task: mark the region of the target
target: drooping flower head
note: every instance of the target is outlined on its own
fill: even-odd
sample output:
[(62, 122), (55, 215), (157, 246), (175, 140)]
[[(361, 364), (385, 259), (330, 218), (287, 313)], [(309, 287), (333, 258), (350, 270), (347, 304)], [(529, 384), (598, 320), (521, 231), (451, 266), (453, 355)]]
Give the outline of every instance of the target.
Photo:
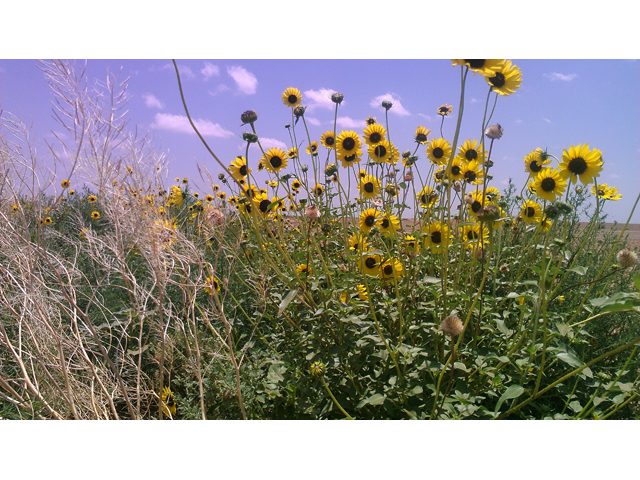
[(456, 59), (452, 61), (454, 66), (468, 66), (469, 68), (474, 74), (479, 73), (485, 76), (493, 74), (501, 69), (505, 61), (502, 59)]
[(622, 198), (622, 195), (618, 193), (617, 187), (608, 187), (608, 184), (604, 183), (596, 186), (595, 184), (591, 186), (591, 191), (595, 196), (603, 199), (604, 200), (609, 200), (616, 201)]
[(524, 157), (525, 171), (528, 172), (530, 177), (534, 177), (547, 165), (551, 163), (551, 159), (547, 152), (539, 148), (537, 148)]
[(484, 76), (492, 91), (494, 91), (503, 96), (509, 95), (515, 92), (520, 86), (522, 81), (522, 77), (520, 69), (509, 60), (502, 64), (500, 69)]
[(431, 130), (426, 128), (422, 126), (418, 126), (414, 135), (414, 139), (418, 144), (422, 145), (426, 144), (428, 140), (428, 136), (431, 132)]

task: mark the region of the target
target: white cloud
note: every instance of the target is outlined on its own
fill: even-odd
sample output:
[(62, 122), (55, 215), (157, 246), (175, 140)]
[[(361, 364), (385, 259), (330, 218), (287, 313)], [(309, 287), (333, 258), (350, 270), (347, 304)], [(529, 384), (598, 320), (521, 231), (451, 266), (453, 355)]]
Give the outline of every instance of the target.
[(344, 129), (359, 129), (364, 128), (365, 124), (365, 120), (354, 120), (349, 117), (338, 117), (336, 121), (337, 125)]
[(389, 112), (401, 116), (407, 116), (411, 114), (402, 106), (399, 98), (396, 94), (390, 93), (389, 93), (375, 97), (370, 103), (370, 107), (378, 107), (382, 108), (381, 104), (383, 100), (392, 101), (393, 105)]
[(204, 77), (204, 81), (208, 81), (211, 77), (215, 76), (219, 76), (220, 71), (219, 67), (209, 62), (204, 61), (204, 67), (202, 68), (200, 72)]
[(320, 120), (316, 119), (318, 118), (311, 117), (307, 117), (305, 114), (305, 118), (306, 122), (312, 125), (316, 126), (320, 126), (321, 124)]
[(146, 93), (142, 95), (142, 97), (145, 102), (146, 107), (150, 108), (154, 108), (163, 109), (164, 107), (164, 103), (160, 101), (157, 97), (150, 93)]
[(477, 103), (478, 101), (477, 99), (472, 97), (470, 101), (470, 103)]
[[(307, 110), (311, 111), (317, 107), (321, 108), (325, 108), (331, 110), (335, 109), (335, 104), (331, 100), (331, 95), (337, 91), (323, 88), (319, 90), (308, 90), (303, 92), (303, 98), (307, 104)], [(345, 105), (344, 100), (341, 105)], [(310, 98), (311, 103), (307, 102)]]
[(548, 118), (541, 117), (545, 122), (550, 123), (551, 123), (551, 120), (547, 119)]
[[(151, 127), (153, 128), (195, 135), (194, 131), (186, 116), (161, 113), (157, 113)], [(204, 136), (224, 138), (234, 136), (233, 132), (226, 130), (218, 124), (215, 124), (208, 120), (200, 119), (194, 119), (195, 124), (200, 133)]]
[[(195, 78), (196, 76), (193, 72), (191, 68), (187, 66), (178, 64), (178, 69), (181, 76), (191, 78)], [(160, 68), (160, 70), (169, 70), (175, 71), (175, 69), (173, 63), (169, 63)]]
[(621, 177), (620, 176), (614, 173), (610, 173), (608, 176), (608, 178), (616, 179)]
[(516, 124), (521, 124), (524, 122), (520, 119), (517, 119), (513, 122)]
[(256, 88), (258, 84), (257, 78), (252, 73), (248, 71), (244, 68), (240, 66), (232, 66), (227, 68), (227, 72), (233, 79), (235, 81), (239, 91), (244, 94), (250, 95), (256, 93)]
[(577, 78), (578, 74), (563, 74), (555, 72), (548, 74), (543, 74), (545, 77), (552, 81), (560, 80), (563, 81), (569, 82), (576, 78)]
[[(268, 138), (264, 137), (260, 137), (260, 143), (263, 150), (267, 150), (273, 148), (279, 148), (286, 151), (288, 149), (285, 143), (276, 139)], [(259, 147), (256, 142), (256, 144), (250, 144), (250, 150), (257, 151), (261, 153)], [(246, 143), (240, 146), (241, 150), (246, 149)]]
[(218, 94), (222, 92), (231, 90), (231, 88), (225, 84), (220, 84), (213, 90), (209, 90), (209, 94), (212, 96), (216, 96)]
[(427, 121), (431, 121), (432, 119), (432, 117), (428, 115), (420, 113), (417, 114), (417, 115), (427, 120)]

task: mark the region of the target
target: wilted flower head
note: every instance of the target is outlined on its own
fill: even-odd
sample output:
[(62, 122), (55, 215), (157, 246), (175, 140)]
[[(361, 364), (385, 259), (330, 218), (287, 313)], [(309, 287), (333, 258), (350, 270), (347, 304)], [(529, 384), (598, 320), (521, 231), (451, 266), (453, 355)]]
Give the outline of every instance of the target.
[(382, 208), (383, 204), (382, 199), (378, 198), (375, 198), (371, 200), (372, 205), (373, 205), (377, 208)]
[(471, 205), (474, 203), (474, 199), (469, 193), (465, 194), (464, 199), (465, 203), (469, 204), (467, 205)]
[(221, 210), (217, 209), (210, 209), (207, 214), (206, 219), (207, 223), (212, 226), (218, 226), (222, 225), (225, 221), (225, 214)]
[(341, 104), (344, 98), (344, 96), (342, 93), (336, 92), (331, 95), (331, 99), (333, 103), (337, 104)]
[(405, 175), (404, 181), (407, 182), (409, 182), (413, 180), (413, 175), (412, 171), (408, 171)]
[(440, 325), (440, 330), (442, 330), (445, 334), (453, 336), (457, 336), (461, 334), (463, 330), (463, 322), (457, 317), (452, 315), (445, 318)]
[(488, 138), (493, 139), (500, 139), (502, 136), (504, 131), (500, 124), (497, 124), (490, 126), (486, 129), (485, 134)]
[(623, 268), (627, 268), (631, 267), (636, 264), (638, 258), (636, 253), (626, 248), (622, 250), (617, 254), (617, 261), (619, 265)]
[(253, 124), (258, 118), (258, 116), (256, 112), (252, 110), (248, 110), (241, 114), (241, 120), (243, 125), (246, 124)]
[(461, 190), (461, 183), (459, 182), (455, 182), (453, 186), (453, 188), (456, 192), (460, 192)]
[(320, 217), (320, 212), (317, 206), (313, 205), (311, 205), (305, 209), (305, 215), (307, 218), (311, 220), (316, 219)]

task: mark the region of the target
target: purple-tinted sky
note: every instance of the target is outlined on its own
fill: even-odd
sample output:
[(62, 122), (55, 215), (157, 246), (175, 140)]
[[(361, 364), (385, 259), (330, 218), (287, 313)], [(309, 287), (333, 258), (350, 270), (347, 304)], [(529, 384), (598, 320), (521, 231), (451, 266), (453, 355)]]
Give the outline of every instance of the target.
[[(294, 86), (302, 92), (311, 139), (319, 141), (322, 132), (333, 129), (334, 105), (329, 99), (331, 91), (343, 92), (345, 99), (338, 112), (338, 128), (362, 133), (365, 118), (371, 115), (384, 122), (384, 111), (380, 105), (382, 99), (389, 98), (395, 103), (389, 114), (389, 137), (401, 151), (416, 148), (412, 138), (416, 128), (421, 125), (433, 130), (430, 137), (439, 136), (440, 118), (435, 112), (444, 102), (454, 106), (453, 115), (445, 119), (443, 133), (450, 142), (454, 134), (460, 88), (460, 69), (447, 60), (179, 60), (185, 94), (191, 113), (218, 157), (228, 165), (238, 155), (245, 155), (241, 134), (249, 128), (240, 126), (240, 113), (251, 108), (260, 114), (256, 127), (264, 146), (291, 147), (289, 135), (283, 125), (291, 123), (291, 110), (281, 102), (282, 91)], [(522, 87), (512, 96), (499, 97), (492, 121), (503, 125), (505, 135), (494, 144), (492, 158), (495, 163), (493, 184), (502, 190), (510, 176), (518, 186), (526, 180), (523, 157), (538, 146), (559, 157), (572, 145), (584, 143), (603, 152), (605, 166), (599, 181), (617, 187), (623, 198), (604, 207), (610, 220), (625, 221), (640, 187), (640, 63), (632, 60), (515, 60), (514, 63), (522, 70)], [(206, 182), (199, 181), (196, 162), (206, 166), (216, 175), (220, 170), (188, 125), (180, 99), (175, 72), (170, 60), (89, 60), (86, 71), (89, 79), (104, 80), (108, 72), (121, 72), (121, 78), (129, 77), (129, 126), (151, 132), (160, 149), (168, 153), (170, 169), (169, 182), (175, 176), (188, 177), (196, 182), (196, 191), (207, 192)], [(61, 128), (52, 120), (51, 93), (35, 60), (1, 60), (0, 65), (0, 107), (33, 125), (33, 130), (42, 140)], [(482, 76), (469, 74), (460, 141), (479, 138), (488, 86)], [(421, 146), (418, 165), (427, 168), (428, 160)], [(249, 160), (254, 164), (259, 158), (257, 148), (252, 147)], [(306, 148), (306, 137), (300, 129), (298, 138)], [(640, 223), (640, 211), (636, 211), (632, 222)]]

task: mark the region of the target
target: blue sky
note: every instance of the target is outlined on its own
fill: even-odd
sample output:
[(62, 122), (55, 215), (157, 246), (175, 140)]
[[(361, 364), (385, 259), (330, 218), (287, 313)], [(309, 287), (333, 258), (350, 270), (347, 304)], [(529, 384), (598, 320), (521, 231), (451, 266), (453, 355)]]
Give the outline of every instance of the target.
[[(432, 129), (430, 137), (439, 136), (440, 118), (435, 111), (444, 103), (453, 105), (454, 113), (444, 121), (444, 137), (452, 141), (459, 103), (460, 71), (447, 59), (435, 60), (306, 60), (193, 59), (179, 61), (185, 94), (191, 113), (218, 157), (228, 165), (236, 156), (245, 154), (241, 136), (248, 126), (241, 127), (240, 113), (251, 108), (260, 115), (256, 128), (265, 146), (291, 147), (285, 124), (291, 123), (291, 111), (281, 101), (282, 92), (289, 87), (296, 87), (302, 92), (311, 139), (319, 141), (322, 133), (333, 128), (334, 106), (328, 99), (332, 91), (343, 92), (345, 99), (338, 112), (338, 128), (362, 133), (365, 118), (371, 115), (384, 122), (384, 111), (380, 104), (382, 99), (390, 99), (395, 103), (389, 114), (389, 137), (401, 151), (414, 148), (413, 135), (419, 125)], [(516, 94), (498, 99), (492, 122), (503, 125), (505, 135), (493, 145), (494, 185), (502, 190), (510, 176), (518, 186), (526, 180), (523, 157), (538, 146), (559, 157), (572, 145), (587, 143), (603, 152), (605, 166), (599, 181), (617, 187), (623, 198), (605, 206), (610, 220), (625, 221), (640, 187), (640, 63), (633, 60), (512, 60), (522, 70), (523, 84)], [(188, 126), (180, 99), (175, 73), (170, 60), (88, 60), (87, 77), (103, 81), (108, 72), (121, 72), (121, 78), (129, 77), (129, 125), (150, 131), (160, 150), (167, 152), (170, 167), (169, 181), (177, 176), (191, 178), (199, 192), (209, 191), (197, 172), (197, 162), (207, 167), (216, 176), (220, 169)], [(0, 60), (0, 107), (33, 125), (33, 130), (41, 140), (51, 139), (51, 131), (61, 131), (51, 116), (51, 93), (35, 60)], [(479, 138), (488, 87), (481, 75), (468, 76), (460, 141)], [(424, 148), (419, 148), (419, 166), (428, 167)], [(258, 151), (252, 148), (249, 161), (259, 159)], [(633, 223), (640, 223), (639, 211), (634, 214)]]

